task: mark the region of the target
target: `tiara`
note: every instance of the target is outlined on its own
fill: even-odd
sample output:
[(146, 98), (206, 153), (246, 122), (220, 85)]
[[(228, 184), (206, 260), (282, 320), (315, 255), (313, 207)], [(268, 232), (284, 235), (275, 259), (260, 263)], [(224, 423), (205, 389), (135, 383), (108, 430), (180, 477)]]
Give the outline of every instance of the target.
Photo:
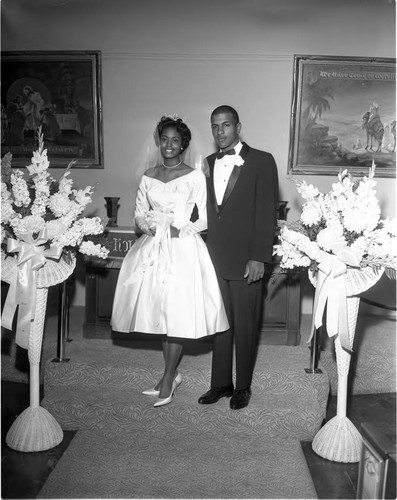
[(178, 114), (177, 113), (169, 114), (165, 113), (162, 118), (169, 118), (175, 121), (179, 119), (180, 120), (187, 125), (187, 122), (185, 118), (183, 117), (178, 116)]

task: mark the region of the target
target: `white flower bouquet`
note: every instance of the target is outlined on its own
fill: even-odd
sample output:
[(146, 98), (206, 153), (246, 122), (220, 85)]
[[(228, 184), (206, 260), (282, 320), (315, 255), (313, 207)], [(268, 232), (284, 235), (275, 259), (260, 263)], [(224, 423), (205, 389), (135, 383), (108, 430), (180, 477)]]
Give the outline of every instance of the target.
[(31, 163), (27, 168), (29, 175), (29, 180), (25, 179), (24, 173), (20, 170), (11, 170), (12, 155), (8, 152), (3, 158), (1, 164), (2, 169), (1, 190), (1, 239), (2, 247), (7, 254), (3, 244), (14, 240), (19, 241), (40, 242), (40, 246), (45, 247), (53, 246), (62, 251), (62, 255), (65, 259), (71, 251), (94, 256), (104, 259), (108, 256), (109, 251), (103, 243), (97, 238), (104, 232), (104, 225), (99, 217), (83, 217), (82, 215), (87, 205), (92, 202), (93, 187), (89, 186), (83, 189), (73, 189), (73, 181), (69, 176), (71, 167), (75, 162), (71, 162), (59, 180), (55, 180), (49, 173), (49, 162), (46, 149), (44, 149), (43, 136), (39, 128), (38, 132), (39, 146), (37, 151), (33, 152)]
[(368, 176), (356, 181), (346, 170), (338, 174), (338, 182), (333, 184), (330, 192), (323, 194), (315, 187), (303, 181), (297, 182), (297, 188), (304, 200), (300, 220), (290, 223), (280, 221), (280, 244), (274, 245), (274, 254), (281, 257), (280, 268), (308, 268), (315, 273), (318, 264), (330, 255), (334, 255), (349, 267), (362, 269), (369, 266), (373, 268), (384, 268), (389, 277), (395, 277), (397, 266), (397, 247), (396, 243), (397, 225), (395, 220), (381, 219), (381, 212), (375, 189), (377, 183), (374, 179), (375, 165), (373, 164)]
[(43, 136), (39, 127), (38, 132), (39, 148), (34, 153), (30, 164), (27, 168), (29, 176), (26, 180), (22, 170), (12, 170), (11, 165), (12, 155), (8, 152), (1, 161), (2, 174), (1, 181), (1, 279), (10, 284), (2, 315), (2, 323), (5, 328), (12, 329), (13, 319), (19, 305), (16, 337), (16, 341), (22, 348), (28, 348), (30, 332), (35, 324), (34, 319), (36, 315), (36, 296), (42, 295), (39, 291), (64, 281), (74, 270), (77, 252), (106, 259), (109, 251), (106, 247), (106, 240), (103, 236), (104, 227), (99, 217), (82, 217), (86, 207), (92, 200), (93, 188), (89, 186), (83, 189), (73, 189), (73, 181), (69, 177), (73, 160), (57, 182), (50, 174), (47, 151), (44, 147)]

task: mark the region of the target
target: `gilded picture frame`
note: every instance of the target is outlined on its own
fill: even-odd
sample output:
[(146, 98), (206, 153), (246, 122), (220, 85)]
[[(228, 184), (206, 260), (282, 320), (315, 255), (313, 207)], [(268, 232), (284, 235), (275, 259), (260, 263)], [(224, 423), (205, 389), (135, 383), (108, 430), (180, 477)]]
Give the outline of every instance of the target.
[(369, 168), (375, 161), (377, 177), (396, 177), (396, 60), (391, 58), (377, 58), (301, 55), (294, 55), (294, 61), (290, 137), (288, 164), (288, 174), (334, 175), (345, 169), (357, 176), (368, 175)]
[(51, 167), (66, 167), (72, 159), (76, 161), (72, 168), (97, 169), (104, 168), (103, 159), (101, 76), (101, 51), (23, 51), (19, 52), (1, 52), (2, 89), (1, 94), (1, 154), (12, 153), (12, 167), (19, 167), (29, 165), (32, 153), (37, 147), (37, 130), (40, 125), (44, 138), (44, 144), (49, 156)]

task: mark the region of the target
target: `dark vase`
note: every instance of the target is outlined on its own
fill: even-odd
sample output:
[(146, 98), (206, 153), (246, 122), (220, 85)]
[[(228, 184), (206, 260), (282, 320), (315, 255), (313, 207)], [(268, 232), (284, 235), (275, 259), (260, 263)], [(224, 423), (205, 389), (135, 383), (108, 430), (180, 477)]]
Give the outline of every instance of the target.
[(118, 197), (105, 197), (107, 211), (108, 221), (107, 226), (113, 227), (117, 227), (117, 214), (119, 206), (118, 202), (120, 198)]

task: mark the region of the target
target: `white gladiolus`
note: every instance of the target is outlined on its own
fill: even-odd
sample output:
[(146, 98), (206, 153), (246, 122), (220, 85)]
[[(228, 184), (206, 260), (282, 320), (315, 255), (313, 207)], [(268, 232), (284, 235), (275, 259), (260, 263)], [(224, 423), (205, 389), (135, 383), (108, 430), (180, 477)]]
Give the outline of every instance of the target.
[(27, 207), (30, 205), (31, 201), (28, 189), (27, 184), (23, 176), (23, 171), (17, 170), (11, 174), (11, 179), (12, 191), (14, 199), (14, 203), (16, 207), (23, 207), (23, 206)]
[(318, 196), (320, 193), (318, 189), (312, 185), (308, 185), (305, 181), (302, 181), (297, 183), (297, 189), (298, 191), (304, 199), (309, 200), (310, 200)]
[[(85, 209), (92, 200), (93, 187), (88, 186), (83, 189), (72, 189), (73, 181), (68, 177), (70, 173), (68, 169), (57, 184), (48, 171), (50, 165), (44, 145), (42, 133), (39, 129), (39, 149), (33, 153), (31, 163), (27, 168), (30, 178), (28, 183), (24, 178), (24, 174), (20, 169), (7, 174), (4, 168), (1, 185), (1, 212), (2, 236), (17, 239), (25, 238), (27, 234), (34, 239), (39, 235), (47, 237), (47, 244), (54, 244), (62, 248), (66, 247), (70, 250), (106, 258), (108, 254), (108, 249), (96, 242), (89, 241), (91, 236), (102, 235), (104, 227), (99, 217), (81, 217)], [(12, 155), (8, 154), (3, 165), (10, 165)]]

